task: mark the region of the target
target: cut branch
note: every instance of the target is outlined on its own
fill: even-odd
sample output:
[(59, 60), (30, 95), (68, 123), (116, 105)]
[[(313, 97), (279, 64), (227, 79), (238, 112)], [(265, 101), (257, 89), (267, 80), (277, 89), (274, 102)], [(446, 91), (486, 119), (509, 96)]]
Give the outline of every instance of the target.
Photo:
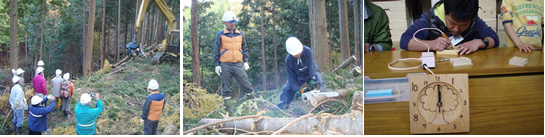
[(336, 68), (331, 72), (335, 72), (339, 69), (343, 68), (347, 66), (356, 60), (355, 56), (352, 56), (347, 59)]

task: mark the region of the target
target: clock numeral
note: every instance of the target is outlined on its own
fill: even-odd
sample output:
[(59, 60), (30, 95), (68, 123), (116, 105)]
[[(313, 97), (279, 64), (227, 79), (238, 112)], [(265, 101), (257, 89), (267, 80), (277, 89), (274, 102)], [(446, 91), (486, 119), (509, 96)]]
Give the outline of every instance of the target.
[(464, 90), (460, 89), (460, 93), (463, 93), (463, 91)]
[(426, 124), (423, 124), (423, 127), (426, 128)]
[(463, 115), (460, 115), (460, 118), (463, 118)]
[(464, 105), (467, 105), (467, 100), (464, 100)]
[(413, 102), (413, 106), (416, 107), (416, 102)]
[(414, 121), (418, 121), (418, 114), (415, 114), (414, 117)]
[(411, 84), (412, 86), (412, 90), (416, 92), (418, 91), (418, 86), (413, 83)]
[(457, 124), (452, 125), (454, 126), (454, 129), (457, 129), (457, 125), (456, 127)]
[(438, 127), (437, 132), (441, 132), (441, 129), (439, 128)]
[(452, 83), (454, 86), (454, 78), (452, 78)]
[(439, 76), (435, 76), (436, 80), (439, 81), (440, 81), (440, 77)]
[(424, 85), (427, 85), (428, 81), (424, 81)]

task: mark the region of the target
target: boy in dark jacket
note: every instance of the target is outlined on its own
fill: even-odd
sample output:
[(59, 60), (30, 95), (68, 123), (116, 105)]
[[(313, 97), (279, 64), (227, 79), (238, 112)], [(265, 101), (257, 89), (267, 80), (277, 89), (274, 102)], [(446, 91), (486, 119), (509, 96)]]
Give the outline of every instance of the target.
[(147, 98), (143, 108), (143, 112), (141, 116), (141, 122), (144, 122), (144, 134), (147, 135), (156, 135), (156, 131), (158, 126), (158, 123), (161, 117), (161, 114), (164, 108), (165, 100), (164, 94), (160, 93), (158, 90), (159, 86), (157, 81), (153, 79), (149, 81), (148, 87), (148, 91), (152, 92), (150, 94)]
[[(451, 39), (444, 38), (440, 32), (436, 30), (426, 30), (418, 32), (415, 36), (415, 38), (427, 44), (430, 50), (441, 51), (445, 49), (450, 45), (457, 46), (458, 48), (457, 52), (461, 55), (475, 52), (479, 49), (484, 49), (498, 47), (499, 41), (497, 34), (481, 19), (477, 16), (478, 10), (478, 0), (449, 0), (445, 1), (441, 0), (435, 4), (429, 13), (423, 13), (420, 18), (411, 25), (403, 34), (400, 40), (400, 47), (403, 49), (413, 51), (426, 51), (428, 48), (425, 44), (418, 42), (413, 38), (413, 34), (421, 28), (435, 28), (439, 29), (447, 35)], [(455, 41), (451, 41), (452, 38), (457, 40)]]

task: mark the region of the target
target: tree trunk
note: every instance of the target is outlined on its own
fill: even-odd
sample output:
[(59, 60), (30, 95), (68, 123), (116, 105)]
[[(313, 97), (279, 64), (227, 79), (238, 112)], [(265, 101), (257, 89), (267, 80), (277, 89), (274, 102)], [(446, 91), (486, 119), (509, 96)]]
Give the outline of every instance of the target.
[(314, 0), (313, 2), (314, 20), (313, 24), (315, 28), (313, 30), (315, 31), (312, 33), (314, 44), (312, 48), (313, 56), (313, 57), (318, 67), (321, 72), (328, 72), (331, 70), (330, 63), (330, 57), (326, 30), (327, 28), (326, 19), (326, 15), (325, 0)]
[(193, 81), (197, 87), (201, 87), (200, 64), (199, 55), (200, 54), (199, 50), (198, 37), (198, 15), (197, 17), (198, 9), (198, 1), (196, 0), (192, 0), (191, 13), (191, 29), (192, 49), (192, 61), (193, 69), (192, 67)]
[(274, 60), (275, 76), (276, 89), (280, 88), (279, 83), (279, 75), (277, 61), (278, 63), (277, 50), (277, 43), (276, 30), (275, 13), (275, 5), (276, 5), (274, 0), (273, 1), (272, 15), (273, 21), (273, 28), (274, 44)]
[(101, 37), (100, 46), (100, 58), (99, 65), (100, 63), (99, 67), (101, 68), (103, 67), (104, 55), (104, 51), (105, 43), (104, 45), (105, 33), (105, 18), (106, 14), (105, 10), (106, 0), (103, 0), (102, 17), (102, 26), (101, 24), (102, 29), (101, 33), (102, 33)]
[(87, 39), (88, 41), (85, 49), (86, 55), (83, 70), (84, 68), (84, 76), (88, 76), (92, 71), (92, 57), (93, 53), (94, 35), (94, 29), (95, 11), (95, 0), (90, 0), (90, 1), (89, 22), (87, 23), (89, 24), (87, 30), (88, 34), (87, 35)]
[[(263, 6), (260, 6), (260, 11), (261, 29), (261, 38), (262, 50), (262, 54), (263, 72), (263, 90), (267, 90), (267, 80), (266, 75), (267, 77), (266, 60), (265, 51), (266, 51), (265, 47), (264, 38), (264, 30), (263, 17), (264, 15)], [(259, 4), (262, 5), (263, 5), (263, 3)], [(261, 0), (260, 2), (262, 2)]]
[[(301, 120), (294, 123), (281, 133), (302, 134), (317, 134), (338, 133), (348, 135), (359, 135), (363, 134), (363, 115), (359, 114), (332, 115), (328, 114), (322, 114), (320, 115), (312, 116)], [(207, 127), (216, 129), (221, 128), (235, 128), (243, 130), (252, 132), (267, 131), (276, 131), (298, 118), (279, 118), (263, 117), (261, 118), (253, 118), (238, 120), (232, 120), (219, 124)], [(223, 120), (224, 119), (214, 119), (204, 118), (199, 121), (200, 125), (211, 123)], [(232, 133), (234, 130), (221, 130), (224, 132)], [(241, 133), (238, 130), (237, 133)]]
[(310, 47), (314, 47), (314, 35), (315, 31), (312, 29), (316, 29), (314, 27), (314, 10), (313, 6), (314, 0), (308, 0), (309, 10), (309, 32), (311, 36), (310, 37), (311, 44)]
[(120, 16), (121, 11), (121, 7), (120, 4), (121, 6), (120, 0), (118, 0), (118, 12), (116, 29), (117, 29), (116, 33), (116, 37), (115, 44), (114, 44), (116, 48), (116, 61), (119, 61), (119, 32), (120, 34), (119, 29), (120, 31), (119, 27), (121, 15)]
[(346, 60), (347, 59), (351, 56), (350, 49), (348, 25), (347, 6), (347, 1), (345, 0), (338, 0), (339, 6), (339, 19), (340, 25), (339, 23), (340, 29), (340, 34), (341, 52), (342, 60)]
[(359, 46), (360, 41), (359, 34), (359, 18), (358, 5), (358, 1), (360, 0), (353, 0), (354, 18), (354, 34), (355, 54), (356, 58), (358, 61), (356, 62), (356, 66), (360, 66), (360, 60), (361, 62)]
[(9, 56), (10, 64), (10, 68), (12, 69), (16, 69), (18, 68), (19, 56), (19, 48), (17, 38), (17, 28), (18, 23), (17, 18), (17, 0), (10, 0), (10, 52), (10, 58)]
[(87, 26), (86, 28), (87, 20), (87, 15), (89, 15), (85, 13), (87, 13), (87, 0), (83, 0), (83, 16), (84, 14), (83, 20), (83, 24), (82, 28), (83, 32), (83, 45), (81, 49), (82, 49), (83, 56), (80, 61), (82, 70), (81, 73), (83, 74), (85, 61), (86, 57), (86, 49), (85, 51), (87, 44)]
[(42, 13), (41, 28), (41, 35), (40, 50), (40, 54), (39, 58), (41, 61), (42, 57), (43, 43), (44, 24), (45, 17), (46, 15), (45, 11), (45, 7), (46, 1), (44, 0), (42, 0)]

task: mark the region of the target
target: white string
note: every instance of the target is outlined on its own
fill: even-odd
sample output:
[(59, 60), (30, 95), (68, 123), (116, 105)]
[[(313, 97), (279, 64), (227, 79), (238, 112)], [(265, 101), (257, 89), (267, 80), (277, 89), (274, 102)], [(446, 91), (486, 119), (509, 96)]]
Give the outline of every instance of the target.
[(388, 66), (390, 69), (395, 70), (408, 70), (418, 68), (422, 66), (420, 65), (416, 66), (407, 68), (399, 68), (391, 67), (390, 65), (398, 61), (408, 61), (412, 60), (417, 61), (421, 61), (421, 58), (404, 58), (406, 59), (401, 59), (395, 60), (389, 63)]
[(427, 44), (423, 42), (418, 40), (415, 36), (415, 33), (416, 35), (419, 31), (424, 30), (428, 30), (432, 29), (437, 30), (441, 32), (443, 35), (443, 33), (440, 29), (434, 28), (422, 28), (418, 30), (413, 34), (413, 39), (418, 42), (422, 43), (427, 46), (427, 51), (428, 53), (430, 49), (429, 45), (427, 45)]
[[(421, 64), (417, 66), (405, 68), (399, 68), (391, 67), (391, 64), (393, 64), (399, 61), (422, 61), (422, 59), (420, 58), (407, 58), (403, 59), (398, 59), (393, 61), (388, 64), (388, 68), (394, 70), (408, 70), (422, 67), (429, 71), (433, 76), (435, 74), (426, 66), (422, 66)], [(429, 52), (429, 45), (423, 42), (418, 40), (414, 35), (423, 30), (427, 30), (431, 29), (439, 31), (442, 33), (443, 33), (440, 29), (434, 28), (422, 28), (418, 30), (413, 34), (413, 39), (417, 41), (418, 42), (423, 43), (427, 48), (427, 52)]]

